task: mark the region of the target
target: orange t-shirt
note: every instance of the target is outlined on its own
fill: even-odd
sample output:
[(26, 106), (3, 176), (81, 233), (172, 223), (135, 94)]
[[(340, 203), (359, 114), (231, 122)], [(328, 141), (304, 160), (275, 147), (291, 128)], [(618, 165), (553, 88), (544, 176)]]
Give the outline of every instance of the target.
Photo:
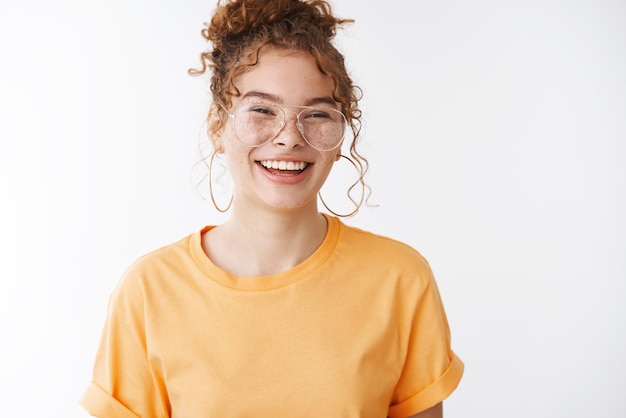
[(299, 417), (406, 417), (442, 402), (456, 387), (463, 373), (463, 364), (451, 350), (448, 323), (430, 267), (420, 254), (403, 243), (347, 226), (334, 217), (328, 216), (328, 233), (322, 244), (309, 258), (289, 271), (269, 277), (234, 277), (213, 264), (201, 249), (201, 230), (176, 243), (146, 255), (132, 265), (112, 295), (91, 383), (80, 402), (94, 416), (105, 418)]

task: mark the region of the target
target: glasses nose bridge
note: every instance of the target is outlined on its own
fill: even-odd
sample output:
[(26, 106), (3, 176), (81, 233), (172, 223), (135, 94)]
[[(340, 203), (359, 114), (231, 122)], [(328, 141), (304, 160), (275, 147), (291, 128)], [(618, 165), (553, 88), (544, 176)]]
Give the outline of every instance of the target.
[(298, 130), (304, 138), (303, 126), (300, 120), (300, 115), (307, 109), (302, 109), (299, 111), (289, 110), (281, 106), (278, 107), (282, 110), (283, 118), (282, 125), (283, 129), (287, 124), (288, 116), (290, 114), (295, 116), (295, 125)]

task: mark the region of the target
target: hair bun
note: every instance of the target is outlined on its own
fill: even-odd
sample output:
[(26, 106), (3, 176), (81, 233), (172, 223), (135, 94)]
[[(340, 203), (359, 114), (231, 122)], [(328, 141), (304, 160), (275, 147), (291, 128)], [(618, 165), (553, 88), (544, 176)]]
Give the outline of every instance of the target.
[(218, 44), (226, 38), (240, 37), (260, 30), (265, 27), (280, 23), (290, 23), (294, 26), (318, 32), (327, 39), (332, 39), (335, 35), (338, 26), (352, 20), (339, 19), (332, 15), (331, 7), (325, 0), (227, 0), (226, 2), (219, 1), (217, 9), (210, 23), (203, 32), (203, 36), (212, 43)]

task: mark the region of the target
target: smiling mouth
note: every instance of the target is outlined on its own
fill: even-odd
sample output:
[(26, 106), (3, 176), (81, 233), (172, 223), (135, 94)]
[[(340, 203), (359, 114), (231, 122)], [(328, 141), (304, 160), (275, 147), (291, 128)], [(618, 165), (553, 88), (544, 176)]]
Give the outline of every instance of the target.
[(275, 174), (282, 175), (296, 175), (304, 171), (310, 164), (306, 162), (283, 161), (271, 160), (266, 160), (257, 162), (267, 170)]

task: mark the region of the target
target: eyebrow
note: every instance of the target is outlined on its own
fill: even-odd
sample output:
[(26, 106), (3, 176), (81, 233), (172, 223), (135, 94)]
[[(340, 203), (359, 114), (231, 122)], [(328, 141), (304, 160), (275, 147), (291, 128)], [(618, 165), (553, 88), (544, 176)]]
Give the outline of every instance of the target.
[[(249, 98), (256, 98), (280, 104), (284, 104), (280, 96), (264, 92), (258, 91), (250, 91), (241, 96), (242, 100)], [(332, 97), (328, 96), (322, 97), (317, 97), (309, 99), (305, 102), (304, 106), (309, 106), (321, 104), (328, 104), (336, 107), (338, 104)]]

